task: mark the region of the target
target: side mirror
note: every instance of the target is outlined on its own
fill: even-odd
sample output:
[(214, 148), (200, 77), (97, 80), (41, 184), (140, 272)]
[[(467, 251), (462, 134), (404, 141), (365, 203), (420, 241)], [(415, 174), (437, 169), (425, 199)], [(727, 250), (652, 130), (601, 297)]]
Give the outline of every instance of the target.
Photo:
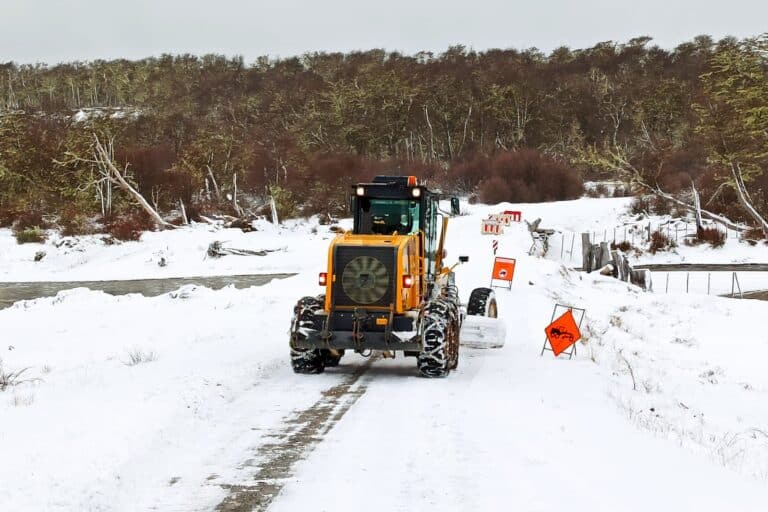
[(469, 261), (469, 257), (467, 256), (459, 256), (459, 262), (462, 263), (466, 263)]
[(450, 201), (451, 205), (451, 214), (455, 216), (461, 215), (460, 214), (460, 203), (459, 198), (455, 197), (452, 197)]

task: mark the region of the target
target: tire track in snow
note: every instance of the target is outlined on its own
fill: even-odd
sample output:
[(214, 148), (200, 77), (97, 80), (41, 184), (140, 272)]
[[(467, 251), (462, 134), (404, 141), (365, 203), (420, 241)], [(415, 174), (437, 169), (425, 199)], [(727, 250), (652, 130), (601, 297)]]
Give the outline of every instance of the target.
[(341, 383), (322, 392), (322, 396), (309, 408), (295, 412), (283, 421), (284, 427), (270, 435), (277, 440), (259, 446), (253, 457), (262, 461), (253, 477), (254, 483), (249, 484), (221, 485), (230, 492), (225, 499), (214, 509), (219, 512), (258, 512), (266, 510), (278, 495), (292, 473), (294, 465), (299, 461), (304, 459), (367, 390), (367, 385), (359, 381), (370, 367), (374, 359), (373, 357), (345, 377)]

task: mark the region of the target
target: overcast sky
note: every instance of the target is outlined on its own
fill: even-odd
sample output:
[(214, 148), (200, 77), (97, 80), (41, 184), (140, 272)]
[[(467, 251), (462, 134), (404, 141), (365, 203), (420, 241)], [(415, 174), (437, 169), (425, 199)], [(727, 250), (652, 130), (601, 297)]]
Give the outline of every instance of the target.
[(0, 62), (55, 62), (101, 58), (138, 58), (165, 53), (219, 53), (244, 56), (248, 62), (261, 55), (286, 57), (310, 51), (340, 51), (377, 48), (413, 53), (420, 50), (442, 51), (450, 45), (463, 44), (475, 49), (536, 47), (547, 52), (563, 44), (578, 49), (606, 40), (623, 41), (642, 35), (652, 36), (657, 45), (670, 48), (699, 34), (745, 37), (768, 31), (768, 0), (463, 0), (312, 0), (121, 0), (0, 0)]

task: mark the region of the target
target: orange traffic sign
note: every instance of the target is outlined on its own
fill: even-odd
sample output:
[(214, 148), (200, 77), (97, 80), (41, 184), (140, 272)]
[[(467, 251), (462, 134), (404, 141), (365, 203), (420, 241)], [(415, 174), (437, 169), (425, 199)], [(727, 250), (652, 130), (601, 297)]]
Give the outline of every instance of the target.
[(581, 338), (580, 332), (571, 310), (568, 310), (546, 327), (545, 331), (546, 337), (556, 357), (569, 348)]
[(516, 260), (512, 258), (496, 257), (494, 263), (492, 276), (492, 280), (498, 280), (510, 282), (510, 284), (513, 279), (516, 261)]

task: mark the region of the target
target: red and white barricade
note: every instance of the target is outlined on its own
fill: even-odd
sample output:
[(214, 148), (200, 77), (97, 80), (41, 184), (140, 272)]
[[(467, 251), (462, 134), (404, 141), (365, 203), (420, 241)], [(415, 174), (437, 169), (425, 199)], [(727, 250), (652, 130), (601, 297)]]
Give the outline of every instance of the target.
[(517, 211), (505, 211), (500, 214), (493, 214), (489, 215), (488, 220), (496, 221), (506, 226), (510, 226), (514, 222), (521, 222), (521, 212)]
[(483, 219), (481, 229), (482, 234), (494, 235), (498, 235), (503, 234), (503, 224), (495, 220), (489, 219)]
[(493, 214), (489, 215), (488, 220), (507, 226), (511, 225), (511, 219), (507, 216), (503, 214)]

